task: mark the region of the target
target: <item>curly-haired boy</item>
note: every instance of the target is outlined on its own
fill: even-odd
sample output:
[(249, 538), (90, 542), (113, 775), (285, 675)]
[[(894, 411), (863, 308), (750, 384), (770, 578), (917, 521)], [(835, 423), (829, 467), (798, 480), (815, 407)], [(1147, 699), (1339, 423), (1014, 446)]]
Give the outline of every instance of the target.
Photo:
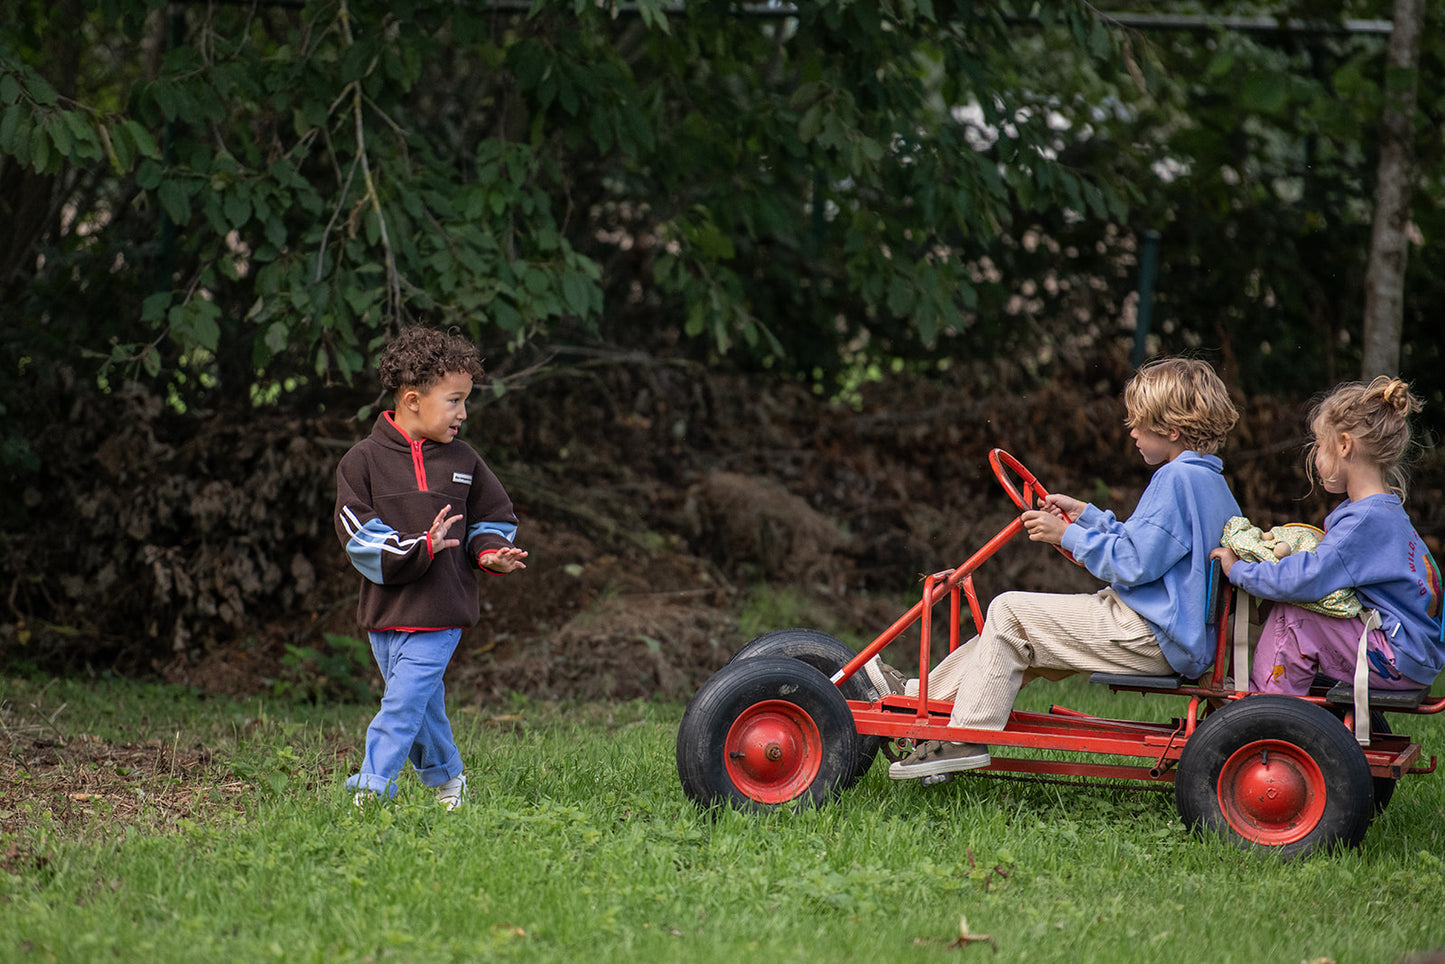
[[(467, 416), (466, 401), (483, 372), (477, 347), (457, 335), (422, 327), (405, 328), (386, 348), (378, 366), (382, 387), (393, 395), (396, 408), (379, 415), (369, 436), (349, 450), (338, 465), (335, 528), (353, 566), (363, 575), (357, 619), (367, 633), (385, 684), (381, 707), (368, 728), (364, 762), (347, 783), (359, 805), (372, 795), (394, 796), (401, 773), (409, 759), (424, 785), (437, 789), (440, 801), (450, 810), (463, 801), (467, 782), (446, 713), (443, 674), (464, 630), (481, 617), (473, 570), (502, 574), (525, 568), (526, 552), (513, 545), (518, 523), (505, 490), (477, 453), (456, 437)], [(454, 526), (462, 538), (447, 538)]]

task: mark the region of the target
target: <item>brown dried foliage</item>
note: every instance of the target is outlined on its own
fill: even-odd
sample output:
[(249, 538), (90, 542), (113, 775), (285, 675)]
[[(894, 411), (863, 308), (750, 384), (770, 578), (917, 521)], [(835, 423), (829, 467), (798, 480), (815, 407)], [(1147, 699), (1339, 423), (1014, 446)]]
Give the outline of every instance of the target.
[[(919, 575), (960, 564), (1016, 513), (987, 468), (988, 450), (1004, 446), (1030, 467), (1044, 484), (1127, 514), (1149, 477), (1126, 432), (1119, 394), (1129, 369), (1120, 349), (1059, 360), (1043, 380), (1001, 362), (962, 366), (929, 380), (901, 376), (863, 387), (855, 407), (821, 401), (803, 384), (709, 372), (693, 364), (632, 357), (588, 364), (473, 409), (466, 435), (501, 476), (518, 507), (527, 571), (481, 579), (485, 618), (464, 636), (449, 679), (480, 695), (520, 691), (544, 697), (685, 697), (740, 644), (735, 616), (742, 593), (759, 582), (794, 587), (858, 635), (870, 636), (892, 621), (899, 592), (916, 590)], [(325, 650), (325, 633), (356, 634), (352, 613), (357, 582), (333, 534), (334, 463), (369, 427), (336, 417), (305, 419), (246, 412), (180, 417), (137, 388), (102, 397), (69, 383), (49, 388), (71, 401), (62, 444), (37, 445), (45, 464), (18, 492), (24, 524), (12, 525), (0, 558), (9, 607), (0, 617), (0, 660), (16, 658), (58, 668), (113, 667), (236, 694), (266, 689), (283, 673), (287, 645)], [(1322, 519), (1330, 503), (1303, 478), (1304, 399), (1240, 399), (1243, 418), (1222, 455), (1245, 513), (1261, 525)], [(979, 574), (981, 597), (1010, 588), (1086, 592), (1098, 584), (1057, 554), (1017, 539)], [(1442, 526), (1441, 471), (1434, 462), (1416, 468), (1411, 513), (1437, 553)]]

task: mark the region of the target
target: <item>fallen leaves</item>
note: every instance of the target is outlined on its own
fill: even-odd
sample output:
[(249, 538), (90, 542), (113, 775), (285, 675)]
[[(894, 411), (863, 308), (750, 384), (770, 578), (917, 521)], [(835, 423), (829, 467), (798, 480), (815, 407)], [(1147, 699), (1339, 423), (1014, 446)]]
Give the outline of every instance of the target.
[[(971, 933), (966, 917), (961, 915), (959, 921), (959, 936), (946, 945), (946, 949), (953, 950), (961, 950), (972, 944), (987, 943), (996, 954), (999, 949), (997, 942), (991, 935)], [(941, 939), (920, 937), (914, 939), (913, 944), (919, 946), (938, 943)]]
[(972, 943), (979, 943), (986, 942), (995, 952), (999, 951), (997, 943), (991, 935), (981, 934), (972, 934), (969, 930), (966, 917), (960, 916), (960, 936), (948, 945), (948, 949), (961, 949)]

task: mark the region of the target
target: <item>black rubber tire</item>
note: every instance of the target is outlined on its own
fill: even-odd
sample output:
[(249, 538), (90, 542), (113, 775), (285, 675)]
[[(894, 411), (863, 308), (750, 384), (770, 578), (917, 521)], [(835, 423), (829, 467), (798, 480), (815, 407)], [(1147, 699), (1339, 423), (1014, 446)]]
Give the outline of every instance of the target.
[[(1398, 783), (1396, 779), (1385, 777), (1373, 777), (1374, 803), (1374, 810), (1377, 815), (1384, 812), (1393, 796)], [(1371, 711), (1371, 730), (1373, 734), (1393, 734), (1392, 730), (1385, 715), (1377, 711)]]
[(1228, 704), (1208, 716), (1186, 743), (1175, 780), (1176, 807), (1186, 826), (1195, 831), (1215, 833), (1245, 848), (1260, 847), (1274, 850), (1286, 859), (1343, 846), (1356, 846), (1363, 840), (1375, 812), (1373, 780), (1362, 750), (1338, 718), (1315, 704), (1289, 696), (1255, 695)]
[[(1398, 781), (1387, 777), (1373, 777), (1374, 799), (1374, 810), (1377, 815), (1385, 810), (1394, 794)], [(1393, 734), (1385, 714), (1378, 711), (1371, 711), (1371, 734)], [(1326, 704), (1329, 711), (1343, 722), (1346, 710), (1334, 704)], [(1331, 684), (1335, 681), (1325, 677)]]
[(687, 707), (678, 732), (676, 754), (679, 776), (684, 793), (702, 808), (730, 804), (745, 810), (762, 811), (789, 805), (821, 805), (837, 797), (851, 783), (857, 767), (857, 735), (846, 700), (837, 687), (818, 670), (796, 659), (757, 657), (728, 664), (703, 683)]
[[(830, 678), (858, 654), (852, 649), (828, 633), (806, 628), (787, 628), (766, 633), (754, 638), (732, 655), (730, 662), (754, 658), (787, 658), (801, 660)], [(860, 670), (838, 687), (846, 699), (871, 702), (886, 694), (879, 694), (866, 674)], [(878, 754), (882, 741), (878, 736), (859, 735), (858, 766), (849, 785), (867, 773)]]

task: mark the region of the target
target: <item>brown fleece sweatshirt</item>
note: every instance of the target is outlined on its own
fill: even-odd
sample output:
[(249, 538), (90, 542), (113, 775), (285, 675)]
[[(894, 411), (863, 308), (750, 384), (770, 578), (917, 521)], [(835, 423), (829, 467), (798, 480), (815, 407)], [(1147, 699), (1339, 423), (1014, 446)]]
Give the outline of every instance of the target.
[[(445, 444), (409, 438), (395, 423), (391, 412), (383, 412), (368, 437), (349, 449), (337, 468), (336, 531), (354, 567), (363, 575), (357, 618), (363, 629), (431, 630), (475, 625), (481, 615), (473, 572), (482, 553), (512, 545), (518, 524), (509, 497), (475, 450), (459, 439)], [(427, 534), (439, 511), (446, 506), (464, 517), (448, 532), (448, 538), (460, 538), (462, 545), (433, 553)]]

